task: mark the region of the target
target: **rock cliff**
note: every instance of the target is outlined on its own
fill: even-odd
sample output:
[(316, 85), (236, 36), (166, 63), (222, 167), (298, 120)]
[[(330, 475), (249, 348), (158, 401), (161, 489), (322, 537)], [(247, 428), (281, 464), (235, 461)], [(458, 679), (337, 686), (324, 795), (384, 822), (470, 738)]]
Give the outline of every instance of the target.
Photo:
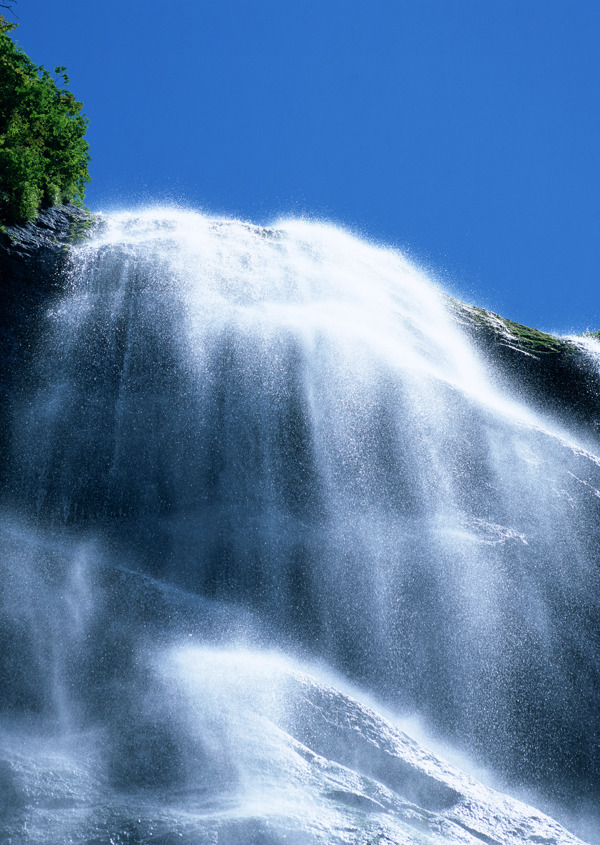
[[(7, 400), (17, 380), (21, 378), (39, 329), (39, 321), (49, 303), (63, 289), (70, 245), (87, 236), (99, 224), (99, 219), (87, 211), (72, 205), (44, 208), (35, 221), (20, 226), (4, 227), (0, 230), (0, 353), (2, 364), (0, 371), (0, 429), (0, 453), (4, 455), (9, 425), (6, 415)], [(4, 469), (3, 461), (0, 478)]]

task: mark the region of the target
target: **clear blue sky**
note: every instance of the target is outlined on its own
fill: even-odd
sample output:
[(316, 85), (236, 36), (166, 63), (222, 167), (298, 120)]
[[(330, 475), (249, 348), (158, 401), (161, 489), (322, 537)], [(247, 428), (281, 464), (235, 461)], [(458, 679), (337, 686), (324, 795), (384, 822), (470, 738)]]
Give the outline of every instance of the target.
[(600, 0), (165, 0), (18, 0), (18, 40), (33, 59), (49, 68), (66, 64), (74, 91), (92, 122), (88, 134), (93, 157), (88, 202), (93, 211), (175, 199), (195, 208), (266, 222), (281, 214), (308, 214), (340, 222), (377, 239), (399, 245), (464, 298), (530, 325), (560, 332), (600, 326)]

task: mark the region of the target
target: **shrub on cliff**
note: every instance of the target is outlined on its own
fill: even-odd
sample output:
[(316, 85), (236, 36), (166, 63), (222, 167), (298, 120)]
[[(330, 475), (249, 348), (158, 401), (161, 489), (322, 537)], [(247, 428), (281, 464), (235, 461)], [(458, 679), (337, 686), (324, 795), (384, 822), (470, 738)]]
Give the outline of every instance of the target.
[(51, 73), (31, 60), (8, 34), (17, 26), (0, 16), (0, 223), (22, 222), (35, 218), (41, 205), (52, 205), (64, 202), (82, 203), (86, 185), (90, 180), (88, 171), (89, 149), (85, 136), (88, 120), (81, 112), (82, 105), (66, 87), (69, 81), (64, 68), (55, 68), (58, 85)]

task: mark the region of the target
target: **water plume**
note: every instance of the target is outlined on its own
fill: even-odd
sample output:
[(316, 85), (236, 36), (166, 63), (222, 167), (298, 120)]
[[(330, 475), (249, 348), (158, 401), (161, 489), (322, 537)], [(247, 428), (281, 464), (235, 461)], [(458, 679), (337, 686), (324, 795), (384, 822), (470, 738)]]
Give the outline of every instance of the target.
[[(267, 228), (169, 209), (110, 215), (93, 239), (72, 251), (67, 289), (48, 311), (35, 361), (13, 402), (13, 429), (3, 528), (6, 591), (2, 611), (3, 638), (17, 649), (3, 659), (5, 711), (33, 713), (82, 736), (90, 788), (187, 796), (186, 812), (202, 811), (188, 830), (180, 813), (175, 828), (196, 843), (218, 831), (224, 842), (275, 842), (285, 828), (294, 842), (317, 842), (328, 823), (332, 843), (349, 818), (370, 812), (396, 818), (392, 842), (416, 842), (396, 798), (444, 818), (445, 841), (508, 840), (507, 827), (458, 818), (456, 808), (470, 789), (431, 763), (415, 763), (408, 745), (373, 760), (351, 737), (379, 717), (296, 668), (299, 656), (345, 676), (397, 714), (417, 714), (430, 731), (499, 773), (508, 783), (534, 786), (546, 801), (594, 800), (598, 788), (592, 773), (600, 763), (599, 587), (600, 463), (596, 447), (514, 399), (515, 392), (475, 351), (448, 309), (445, 296), (398, 251), (370, 244), (329, 225), (287, 219)], [(328, 708), (365, 725), (329, 730), (327, 718), (296, 717), (299, 709), (326, 714)], [(331, 817), (318, 811), (302, 834), (301, 818), (316, 795), (333, 795)], [(347, 771), (337, 785), (323, 786), (317, 757)], [(236, 805), (234, 827), (222, 827), (227, 800)], [(146, 842), (147, 828), (126, 841)]]

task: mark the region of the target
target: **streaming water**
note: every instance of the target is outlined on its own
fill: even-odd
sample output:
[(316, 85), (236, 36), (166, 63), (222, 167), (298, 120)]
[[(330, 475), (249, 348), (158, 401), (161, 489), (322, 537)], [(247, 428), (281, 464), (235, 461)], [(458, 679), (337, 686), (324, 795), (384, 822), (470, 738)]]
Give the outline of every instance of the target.
[[(429, 731), (508, 779), (568, 805), (600, 798), (599, 458), (513, 397), (515, 389), (485, 367), (446, 310), (437, 288), (398, 252), (366, 243), (329, 225), (286, 220), (269, 229), (172, 210), (111, 215), (93, 241), (73, 250), (68, 290), (51, 308), (35, 362), (14, 402), (12, 449), (3, 516), (2, 698), (10, 749), (11, 842), (147, 842), (280, 842), (264, 818), (282, 817), (292, 842), (339, 842), (412, 841), (399, 825), (388, 839), (342, 838), (343, 814), (321, 817), (313, 805), (321, 782), (293, 743), (395, 789), (365, 752), (297, 715), (300, 700), (323, 714), (325, 706), (294, 661), (306, 661), (345, 676), (396, 713), (417, 714)], [(160, 825), (119, 797), (98, 816), (98, 794), (114, 789), (118, 795), (149, 789), (196, 796), (185, 812), (196, 812), (203, 795), (203, 830), (163, 807)], [(15, 834), (45, 779), (56, 779), (65, 811), (27, 816), (31, 839)], [(457, 787), (413, 787), (406, 800), (439, 813), (456, 804)], [(355, 814), (386, 802), (355, 787)], [(235, 798), (243, 823), (228, 830), (219, 826)], [(441, 841), (471, 841), (464, 818), (454, 833), (440, 833)], [(354, 719), (344, 696), (330, 691), (328, 705)], [(95, 815), (83, 832), (80, 805), (96, 807)], [(18, 758), (14, 743), (31, 750)]]

